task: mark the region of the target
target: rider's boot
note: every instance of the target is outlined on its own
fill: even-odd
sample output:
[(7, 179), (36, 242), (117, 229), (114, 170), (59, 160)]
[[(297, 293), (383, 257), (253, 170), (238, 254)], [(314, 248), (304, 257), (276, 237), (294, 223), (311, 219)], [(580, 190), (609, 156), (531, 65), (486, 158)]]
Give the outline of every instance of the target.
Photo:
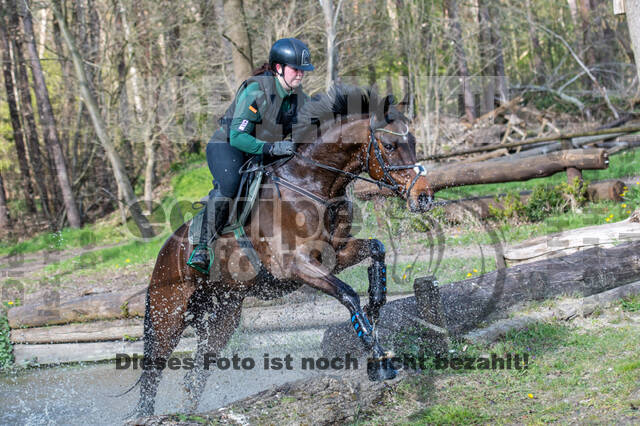
[[(205, 219), (203, 221), (200, 239), (198, 244), (195, 248), (188, 261), (187, 264), (202, 273), (208, 274), (211, 266), (213, 257), (212, 252), (213, 243), (220, 233), (228, 220), (229, 206), (227, 198), (222, 195), (218, 189), (213, 189), (209, 194), (207, 205), (205, 208)], [(213, 230), (213, 235), (208, 231)]]

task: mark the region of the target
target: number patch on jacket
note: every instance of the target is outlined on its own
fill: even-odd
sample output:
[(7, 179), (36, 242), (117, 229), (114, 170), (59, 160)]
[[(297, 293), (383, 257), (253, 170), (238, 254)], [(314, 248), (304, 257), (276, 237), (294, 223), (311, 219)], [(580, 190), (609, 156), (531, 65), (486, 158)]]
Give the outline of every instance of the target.
[(244, 131), (249, 122), (247, 119), (244, 119), (241, 123), (238, 128), (240, 131)]

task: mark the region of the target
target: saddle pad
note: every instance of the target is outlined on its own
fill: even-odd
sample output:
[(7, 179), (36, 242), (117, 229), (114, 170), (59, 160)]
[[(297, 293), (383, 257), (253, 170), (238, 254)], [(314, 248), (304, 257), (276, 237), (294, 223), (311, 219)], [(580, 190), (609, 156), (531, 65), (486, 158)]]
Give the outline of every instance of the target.
[[(263, 173), (260, 169), (259, 171), (254, 172), (247, 192), (245, 202), (242, 211), (237, 216), (238, 220), (234, 223), (229, 223), (222, 229), (222, 234), (233, 232), (244, 226), (256, 201), (263, 175)], [(206, 219), (204, 214), (206, 209), (202, 208), (191, 220), (189, 224), (188, 240), (191, 245), (195, 245), (199, 243), (202, 229), (202, 221)], [(232, 206), (230, 217), (236, 217), (235, 213), (240, 203), (237, 197)], [(203, 204), (207, 202), (207, 197), (202, 200)]]

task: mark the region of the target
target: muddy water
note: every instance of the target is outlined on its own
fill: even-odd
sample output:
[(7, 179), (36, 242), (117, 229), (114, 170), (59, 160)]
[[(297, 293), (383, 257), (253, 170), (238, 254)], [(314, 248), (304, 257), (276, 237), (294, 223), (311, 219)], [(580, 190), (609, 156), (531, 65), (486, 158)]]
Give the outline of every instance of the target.
[[(110, 363), (75, 365), (23, 370), (0, 376), (0, 424), (119, 424), (134, 408), (139, 395), (139, 388), (121, 397), (114, 396), (128, 389), (139, 377), (141, 369), (117, 369), (114, 362)], [(231, 363), (225, 371), (214, 366), (201, 402), (198, 411), (212, 410), (276, 385), (318, 374), (319, 370), (302, 369), (302, 357), (312, 357), (317, 359), (320, 355), (319, 345), (322, 333), (321, 329), (297, 333), (299, 338), (292, 337), (283, 345), (282, 336), (265, 335), (264, 344), (251, 349), (243, 348), (242, 339), (235, 338), (219, 358), (226, 357)], [(184, 411), (182, 383), (186, 369), (165, 369), (156, 400), (156, 414)], [(239, 369), (234, 370), (231, 358), (235, 353), (241, 359), (252, 359), (256, 365), (249, 369), (251, 362), (238, 363)], [(286, 369), (284, 359), (289, 354), (291, 358), (290, 369)], [(278, 365), (274, 358), (281, 358), (282, 368), (278, 370), (272, 369)], [(264, 365), (265, 352), (269, 354), (268, 369)], [(173, 355), (182, 360), (192, 354)], [(225, 367), (223, 360), (219, 366)], [(279, 343), (269, 345), (270, 341)]]

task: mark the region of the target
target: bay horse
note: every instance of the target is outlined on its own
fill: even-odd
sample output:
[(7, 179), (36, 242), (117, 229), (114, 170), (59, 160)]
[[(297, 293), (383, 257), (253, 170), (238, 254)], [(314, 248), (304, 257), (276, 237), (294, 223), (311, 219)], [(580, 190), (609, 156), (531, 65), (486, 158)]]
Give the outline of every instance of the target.
[[(408, 121), (395, 105), (392, 96), (379, 97), (374, 90), (338, 84), (327, 93), (308, 100), (299, 111), (294, 132), (296, 152), (285, 164), (267, 166), (258, 199), (244, 229), (259, 258), (262, 273), (242, 277), (240, 265), (247, 260), (232, 253), (241, 253), (238, 241), (231, 235), (220, 236), (214, 250), (216, 265), (209, 277), (186, 265), (193, 247), (188, 241), (188, 223), (179, 227), (160, 249), (147, 292), (144, 327), (144, 368), (138, 382), (141, 386), (136, 415), (153, 415), (155, 397), (164, 364), (179, 341), (183, 330), (189, 325), (194, 326), (198, 339), (194, 368), (187, 372), (184, 381), (189, 409), (195, 411), (210, 371), (203, 366), (206, 353), (221, 353), (239, 324), (243, 300), (249, 295), (264, 299), (282, 296), (306, 284), (335, 298), (348, 309), (354, 331), (372, 355), (367, 369), (370, 380), (382, 381), (395, 377), (396, 372), (373, 331), (380, 309), (386, 302), (385, 246), (377, 239), (357, 239), (351, 236), (352, 206), (346, 195), (347, 186), (355, 179), (365, 179), (391, 189), (406, 200), (410, 211), (427, 211), (432, 203), (433, 195), (423, 168), (417, 164), (414, 137), (409, 131)], [(370, 257), (373, 261), (369, 269), (369, 304), (362, 310), (358, 294), (335, 274)], [(358, 176), (366, 172), (370, 178)]]

